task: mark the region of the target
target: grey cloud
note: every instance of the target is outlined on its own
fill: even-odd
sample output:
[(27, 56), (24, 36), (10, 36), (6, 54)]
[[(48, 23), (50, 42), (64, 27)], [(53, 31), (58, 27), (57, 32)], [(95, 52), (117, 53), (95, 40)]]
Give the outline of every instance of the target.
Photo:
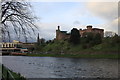
[(80, 25), (80, 21), (77, 20), (73, 22), (73, 24), (78, 25)]
[(107, 31), (108, 30), (110, 30), (114, 32), (118, 33), (118, 3), (116, 2), (89, 2), (91, 3), (87, 3), (87, 7), (88, 9), (93, 15), (98, 17), (106, 21), (106, 23), (101, 26)]
[(112, 20), (117, 18), (118, 16), (118, 3), (116, 2), (91, 2), (87, 4), (87, 7), (90, 12), (94, 14), (93, 15), (99, 16), (101, 18), (108, 20)]

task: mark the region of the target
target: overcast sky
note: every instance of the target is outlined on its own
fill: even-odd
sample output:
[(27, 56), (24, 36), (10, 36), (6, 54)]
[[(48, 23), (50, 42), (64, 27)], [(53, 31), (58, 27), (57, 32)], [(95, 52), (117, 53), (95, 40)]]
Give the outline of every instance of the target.
[(39, 18), (41, 19), (37, 22), (36, 23), (39, 27), (39, 31), (41, 39), (42, 38), (44, 38), (48, 40), (50, 39), (54, 39), (56, 35), (55, 36), (55, 32), (56, 30), (58, 25), (62, 27), (60, 27), (61, 30), (65, 30), (69, 32), (70, 32), (71, 29), (75, 27), (75, 28), (80, 29), (80, 28), (85, 29), (87, 25), (92, 25), (94, 29), (95, 28), (101, 28), (105, 30), (106, 31), (112, 31), (118, 33), (118, 3), (116, 2), (38, 2), (40, 1), (35, 2), (31, 1), (33, 2), (30, 2), (32, 6), (34, 14)]

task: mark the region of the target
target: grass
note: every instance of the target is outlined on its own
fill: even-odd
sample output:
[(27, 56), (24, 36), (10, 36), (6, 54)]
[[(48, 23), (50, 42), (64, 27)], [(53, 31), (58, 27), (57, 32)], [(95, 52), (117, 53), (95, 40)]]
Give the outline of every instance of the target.
[(48, 51), (47, 52), (51, 51), (49, 52), (55, 52), (53, 53), (57, 52), (56, 53), (63, 51), (64, 52), (69, 52), (67, 53), (72, 52), (88, 51), (88, 52), (91, 51), (107, 51), (111, 52), (114, 51), (118, 51), (118, 47), (120, 49), (119, 45), (118, 44), (114, 44), (114, 45), (110, 43), (108, 43), (104, 41), (103, 43), (96, 45), (86, 48), (84, 47), (87, 45), (91, 45), (89, 44), (81, 43), (77, 45), (73, 45), (71, 44), (67, 41), (59, 40), (61, 41), (56, 41), (53, 43), (46, 44), (45, 46), (38, 46), (41, 48), (37, 50), (43, 52), (44, 52)]
[[(29, 54), (26, 56), (30, 56), (41, 57), (65, 57), (78, 58), (101, 58), (114, 59), (118, 59), (118, 57), (119, 59), (118, 54)], [(119, 56), (120, 56), (120, 55), (119, 54)]]
[[(43, 46), (37, 46), (41, 48), (37, 50), (37, 53), (41, 52), (42, 53), (49, 52), (50, 54), (32, 54), (28, 54), (28, 56), (34, 56), (47, 57), (45, 56), (50, 57), (67, 57), (82, 58), (108, 58), (117, 59), (118, 57), (118, 53), (117, 55), (119, 48), (120, 50), (120, 46), (119, 46), (117, 42), (117, 44), (115, 43), (111, 43), (111, 39), (109, 40), (108, 41), (109, 37), (108, 39), (104, 39), (102, 43), (101, 44), (93, 45), (92, 46), (89, 44), (83, 43), (81, 42), (80, 44), (76, 45), (74, 45), (67, 41), (62, 40), (56, 41), (55, 41), (52, 43), (46, 44)], [(60, 54), (61, 52), (65, 54)], [(55, 54), (52, 54), (50, 53), (54, 53)]]

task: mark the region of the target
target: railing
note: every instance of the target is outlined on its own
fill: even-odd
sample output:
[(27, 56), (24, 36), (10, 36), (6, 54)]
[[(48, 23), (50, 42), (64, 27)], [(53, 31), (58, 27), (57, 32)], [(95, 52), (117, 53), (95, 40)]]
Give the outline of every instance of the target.
[(2, 64), (2, 80), (27, 80), (19, 74), (17, 74), (11, 71)]

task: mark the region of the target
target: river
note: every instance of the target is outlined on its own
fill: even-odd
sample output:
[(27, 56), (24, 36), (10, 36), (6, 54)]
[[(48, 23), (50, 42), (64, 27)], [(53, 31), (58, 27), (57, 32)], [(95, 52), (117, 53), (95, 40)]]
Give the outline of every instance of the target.
[(3, 56), (2, 59), (2, 63), (11, 70), (13, 71), (21, 74), (27, 78), (77, 78), (75, 77), (84, 78), (98, 78), (96, 77), (105, 78), (117, 78), (118, 76), (118, 60), (116, 59), (87, 59), (71, 58), (66, 58), (50, 57), (35, 57), (19, 56)]

